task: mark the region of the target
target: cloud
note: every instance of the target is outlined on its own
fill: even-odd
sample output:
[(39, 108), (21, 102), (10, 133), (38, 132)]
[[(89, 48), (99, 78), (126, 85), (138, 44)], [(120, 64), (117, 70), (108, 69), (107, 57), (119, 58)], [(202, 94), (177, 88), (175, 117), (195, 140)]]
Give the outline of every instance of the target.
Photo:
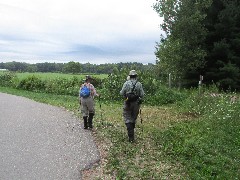
[(138, 62), (151, 63), (155, 63), (155, 42), (159, 42), (161, 31), (159, 27), (161, 20), (151, 6), (154, 1), (146, 0), (104, 0), (100, 1), (94, 0), (90, 1), (80, 0), (43, 0), (39, 1), (35, 0), (0, 0), (0, 27), (0, 61), (26, 61), (34, 63), (44, 61), (69, 61), (73, 60), (98, 64), (101, 62), (128, 62), (133, 60)]

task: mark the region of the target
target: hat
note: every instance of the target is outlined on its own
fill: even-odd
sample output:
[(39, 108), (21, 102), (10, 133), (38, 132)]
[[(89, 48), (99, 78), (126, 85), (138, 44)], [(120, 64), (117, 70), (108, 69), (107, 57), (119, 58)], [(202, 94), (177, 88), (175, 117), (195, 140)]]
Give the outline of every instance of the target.
[(92, 79), (93, 79), (90, 75), (86, 75), (85, 80)]
[(133, 76), (137, 75), (136, 71), (135, 70), (131, 70), (129, 73), (129, 76)]

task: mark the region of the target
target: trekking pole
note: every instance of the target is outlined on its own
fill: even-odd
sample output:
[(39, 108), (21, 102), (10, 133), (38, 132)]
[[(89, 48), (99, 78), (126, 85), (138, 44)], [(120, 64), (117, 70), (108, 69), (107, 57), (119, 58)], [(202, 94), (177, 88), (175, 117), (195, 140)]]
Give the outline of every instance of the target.
[(81, 110), (81, 100), (79, 96), (78, 101), (78, 112), (82, 111)]
[(101, 101), (100, 94), (99, 97), (99, 101), (100, 111), (101, 121), (102, 126), (103, 125), (102, 112)]
[[(140, 120), (142, 128), (142, 136), (143, 136), (143, 124), (142, 113), (142, 109), (140, 108), (139, 112), (140, 116)], [(143, 138), (143, 137), (142, 137), (142, 138)]]

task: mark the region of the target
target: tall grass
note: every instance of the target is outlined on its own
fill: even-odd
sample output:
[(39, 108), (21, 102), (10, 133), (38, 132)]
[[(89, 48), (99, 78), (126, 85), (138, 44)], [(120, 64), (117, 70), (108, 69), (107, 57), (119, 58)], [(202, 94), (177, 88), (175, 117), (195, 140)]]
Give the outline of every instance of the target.
[[(192, 179), (240, 179), (240, 121), (239, 123), (240, 115), (240, 103), (231, 103), (227, 95), (220, 97), (200, 96), (196, 95), (191, 97), (191, 99), (186, 100), (179, 108), (184, 112), (190, 113), (190, 115), (198, 115), (197, 119), (193, 121), (188, 121), (175, 124), (174, 126), (161, 133), (155, 133), (155, 140), (158, 147), (164, 147), (164, 151), (168, 158), (176, 160), (186, 167), (187, 172)], [(191, 107), (187, 112), (184, 106)]]

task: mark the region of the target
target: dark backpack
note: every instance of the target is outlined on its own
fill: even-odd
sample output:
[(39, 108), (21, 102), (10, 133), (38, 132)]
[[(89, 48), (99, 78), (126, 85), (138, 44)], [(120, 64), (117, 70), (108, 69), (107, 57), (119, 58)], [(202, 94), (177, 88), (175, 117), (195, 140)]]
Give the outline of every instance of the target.
[(139, 98), (139, 96), (134, 93), (135, 85), (136, 87), (137, 81), (133, 86), (133, 88), (132, 88), (130, 93), (126, 93), (126, 101), (129, 102), (133, 102), (138, 100)]
[(80, 92), (80, 97), (81, 97), (85, 98), (90, 96), (90, 89), (85, 85), (81, 88), (79, 94)]

